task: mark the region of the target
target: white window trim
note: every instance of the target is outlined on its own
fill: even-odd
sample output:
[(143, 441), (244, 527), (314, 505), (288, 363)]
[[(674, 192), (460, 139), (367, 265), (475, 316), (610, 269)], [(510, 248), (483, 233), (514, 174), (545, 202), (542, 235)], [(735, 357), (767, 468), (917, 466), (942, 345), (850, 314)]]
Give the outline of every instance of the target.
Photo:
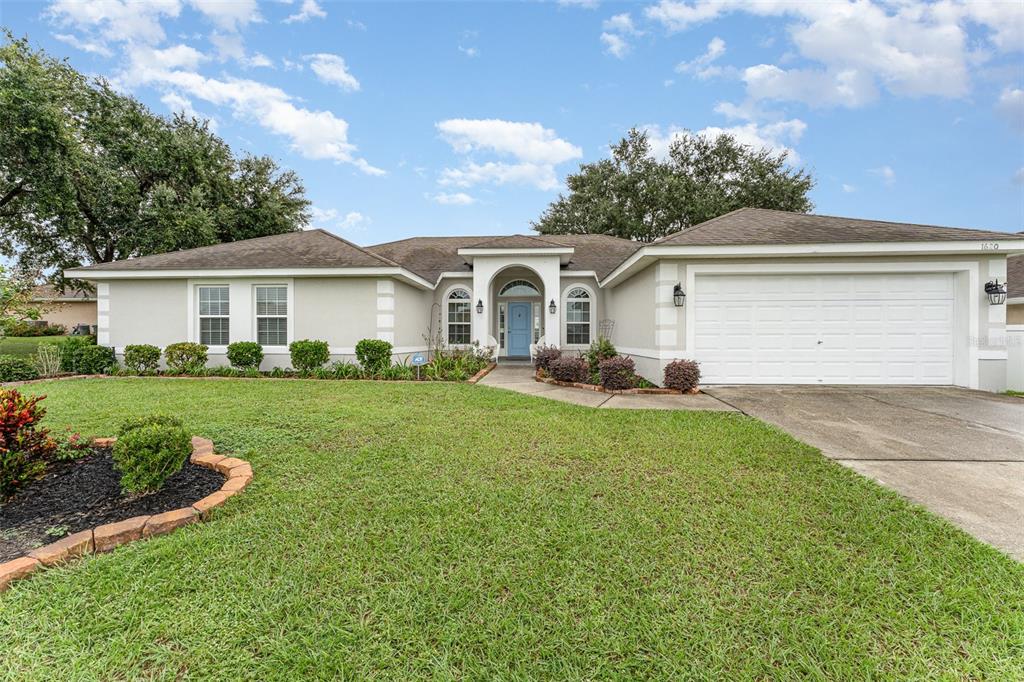
[(568, 322), (567, 317), (568, 311), (569, 293), (576, 288), (582, 289), (588, 293), (590, 306), (589, 313), (589, 325), (590, 329), (589, 338), (591, 343), (596, 339), (595, 330), (595, 325), (597, 314), (597, 301), (595, 293), (593, 289), (587, 285), (578, 283), (570, 283), (565, 286), (562, 293), (561, 302), (561, 311), (560, 320), (563, 343), (563, 347), (574, 349), (588, 348), (590, 344), (570, 344), (567, 342), (568, 336), (567, 332), (568, 328)]
[(220, 345), (214, 345), (206, 344), (210, 352), (218, 352), (214, 349), (224, 349), (219, 352), (226, 352), (227, 345), (233, 341), (232, 336), (234, 329), (232, 322), (232, 312), (235, 308), (232, 295), (230, 282), (223, 281), (221, 282), (196, 282), (192, 287), (190, 299), (193, 305), (193, 309), (189, 311), (192, 328), (189, 334), (190, 340), (196, 343), (202, 343), (201, 336), (201, 326), (200, 321), (203, 317), (220, 318), (224, 316), (201, 316), (200, 311), (199, 299), (201, 289), (219, 287), (228, 289), (228, 298), (229, 312), (227, 316), (229, 324), (228, 344)]
[[(444, 343), (448, 346), (459, 348), (465, 348), (471, 346), (471, 342), (473, 337), (473, 313), (475, 305), (473, 301), (473, 294), (470, 287), (463, 285), (455, 285), (450, 287), (446, 290), (442, 301), (444, 312), (444, 326), (443, 335)], [(450, 336), (449, 332), (450, 326), (453, 322), (450, 319), (450, 296), (457, 291), (464, 291), (468, 296), (469, 309), (470, 311), (469, 333), (470, 342), (463, 344), (457, 344), (449, 342)], [(467, 324), (465, 323), (456, 323), (459, 324)]]
[[(255, 282), (250, 286), (252, 318), (251, 339), (258, 343), (258, 322), (256, 289), (263, 287), (284, 287), (286, 291), (286, 332), (288, 344), (263, 346), (264, 352), (275, 353), (288, 353), (288, 345), (294, 340), (294, 300), (292, 282), (288, 281), (276, 281), (272, 282)], [(282, 316), (261, 316), (278, 318)]]

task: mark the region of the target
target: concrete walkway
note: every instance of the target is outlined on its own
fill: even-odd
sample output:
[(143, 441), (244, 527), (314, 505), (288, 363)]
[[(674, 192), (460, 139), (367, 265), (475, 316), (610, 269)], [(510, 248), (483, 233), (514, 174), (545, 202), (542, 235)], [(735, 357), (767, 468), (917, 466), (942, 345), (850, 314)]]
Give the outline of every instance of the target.
[(582, 389), (564, 387), (538, 382), (534, 378), (534, 371), (532, 365), (522, 364), (501, 364), (479, 382), (479, 384), (564, 402), (590, 407), (608, 409), (648, 409), (736, 411), (734, 408), (706, 394), (686, 395), (624, 395), (610, 394)]

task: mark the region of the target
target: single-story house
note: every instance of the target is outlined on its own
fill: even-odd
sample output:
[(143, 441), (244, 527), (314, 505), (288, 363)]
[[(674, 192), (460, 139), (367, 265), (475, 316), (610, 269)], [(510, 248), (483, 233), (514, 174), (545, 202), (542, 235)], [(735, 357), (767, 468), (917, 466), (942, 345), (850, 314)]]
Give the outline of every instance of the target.
[(222, 363), (228, 342), (252, 339), (265, 346), (265, 367), (289, 365), (287, 343), (304, 338), (328, 340), (334, 359), (350, 359), (360, 338), (379, 338), (391, 342), (399, 359), (428, 348), (428, 338), (439, 337), (449, 344), (491, 347), (499, 358), (527, 358), (538, 344), (581, 350), (602, 334), (635, 360), (638, 373), (656, 383), (671, 360), (688, 357), (701, 362), (704, 383), (831, 384), (927, 384), (1003, 390), (1007, 382), (1006, 304), (990, 304), (985, 283), (1007, 278), (1007, 254), (1024, 253), (1024, 238), (1006, 233), (742, 208), (645, 245), (604, 235), (417, 237), (363, 248), (322, 230), (297, 232), (72, 269), (65, 276), (95, 282), (98, 296), (98, 341), (121, 352), (127, 344), (147, 343), (162, 346), (187, 339), (209, 345), (212, 362)]
[(95, 294), (83, 289), (75, 289), (68, 287), (62, 292), (49, 285), (39, 285), (32, 290), (31, 302), (39, 307), (41, 315), (39, 319), (50, 325), (63, 325), (70, 333), (76, 325), (87, 325), (94, 328), (97, 323), (97, 306)]
[(1007, 311), (1007, 325), (1024, 326), (1024, 255), (1007, 257), (1007, 274), (1006, 279), (1008, 286)]

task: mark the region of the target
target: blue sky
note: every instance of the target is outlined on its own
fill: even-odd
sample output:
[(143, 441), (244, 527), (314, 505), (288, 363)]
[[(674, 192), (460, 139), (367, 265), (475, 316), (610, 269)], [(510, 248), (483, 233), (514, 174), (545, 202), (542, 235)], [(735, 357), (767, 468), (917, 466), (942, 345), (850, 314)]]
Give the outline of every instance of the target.
[(104, 76), (163, 114), (182, 109), (212, 119), (217, 130), (236, 150), (270, 155), (302, 176), (315, 209), (314, 223), (365, 245), (414, 235), (523, 233), (560, 190), (566, 174), (583, 162), (599, 159), (631, 126), (648, 127), (661, 154), (672, 135), (730, 130), (746, 142), (787, 149), (819, 179), (812, 196), (819, 213), (1014, 231), (1024, 230), (1024, 2), (794, 2), (790, 0), (622, 3), (587, 1), (539, 3), (368, 3), (184, 0), (7, 2), (0, 6), (0, 23), (89, 74)]

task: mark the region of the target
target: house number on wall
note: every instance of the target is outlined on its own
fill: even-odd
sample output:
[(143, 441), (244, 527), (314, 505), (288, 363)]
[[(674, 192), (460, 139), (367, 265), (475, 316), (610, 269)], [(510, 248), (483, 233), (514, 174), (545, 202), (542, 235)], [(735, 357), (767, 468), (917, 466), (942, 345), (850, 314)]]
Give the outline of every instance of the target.
[(1000, 247), (999, 243), (995, 242), (983, 242), (981, 245), (982, 250), (998, 250)]

